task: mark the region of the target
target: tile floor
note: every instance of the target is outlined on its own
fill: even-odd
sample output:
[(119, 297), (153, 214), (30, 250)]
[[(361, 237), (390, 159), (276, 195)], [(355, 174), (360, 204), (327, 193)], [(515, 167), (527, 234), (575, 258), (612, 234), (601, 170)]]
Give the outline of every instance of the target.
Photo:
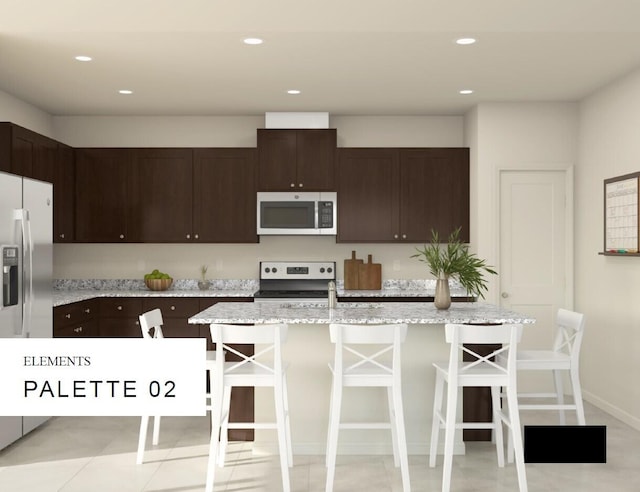
[[(60, 417), (54, 419), (0, 453), (0, 492), (187, 492), (203, 490), (206, 474), (208, 421), (204, 418), (164, 418), (159, 447), (146, 452), (144, 465), (135, 465), (135, 455), (139, 418)], [(587, 423), (607, 426), (607, 464), (527, 464), (528, 483), (530, 492), (635, 491), (640, 491), (640, 433), (587, 403)], [(465, 456), (455, 456), (451, 491), (486, 492), (517, 491), (517, 480), (514, 465), (497, 468), (494, 447), (489, 443), (471, 443)], [(278, 457), (253, 455), (249, 443), (231, 443), (228, 456), (228, 465), (217, 472), (216, 491), (281, 491)], [(339, 456), (334, 491), (339, 492), (377, 492), (402, 490), (399, 472), (394, 468), (392, 456)], [(294, 466), (291, 471), (292, 491), (323, 491), (325, 478), (324, 456), (294, 455)], [(442, 459), (434, 470), (427, 466), (427, 456), (409, 456), (412, 491), (441, 490)], [(554, 424), (554, 412), (525, 412), (522, 418), (527, 424)]]

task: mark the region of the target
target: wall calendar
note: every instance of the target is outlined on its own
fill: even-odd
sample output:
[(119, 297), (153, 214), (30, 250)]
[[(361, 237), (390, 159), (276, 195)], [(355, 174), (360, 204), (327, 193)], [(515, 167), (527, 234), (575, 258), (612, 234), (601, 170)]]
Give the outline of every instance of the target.
[(638, 254), (639, 249), (638, 236), (639, 226), (638, 222), (639, 216), (639, 204), (638, 197), (640, 173), (635, 173), (608, 179), (604, 181), (604, 214), (605, 218), (604, 225), (604, 254)]

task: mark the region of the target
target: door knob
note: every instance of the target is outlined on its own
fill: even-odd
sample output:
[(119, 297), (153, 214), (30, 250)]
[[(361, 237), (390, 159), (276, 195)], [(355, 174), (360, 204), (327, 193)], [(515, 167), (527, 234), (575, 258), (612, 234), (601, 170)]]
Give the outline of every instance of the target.
[(507, 298), (509, 297), (509, 294), (506, 292), (502, 292), (501, 297), (506, 299)]

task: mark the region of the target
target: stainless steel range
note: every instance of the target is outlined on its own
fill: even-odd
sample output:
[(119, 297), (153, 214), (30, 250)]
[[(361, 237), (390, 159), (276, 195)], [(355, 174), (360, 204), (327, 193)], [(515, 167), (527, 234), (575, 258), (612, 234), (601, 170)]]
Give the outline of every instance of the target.
[(254, 294), (254, 302), (278, 302), (282, 303), (301, 302), (328, 302), (328, 283), (336, 280), (336, 263), (331, 261), (291, 262), (285, 261), (277, 262), (260, 262), (259, 290)]

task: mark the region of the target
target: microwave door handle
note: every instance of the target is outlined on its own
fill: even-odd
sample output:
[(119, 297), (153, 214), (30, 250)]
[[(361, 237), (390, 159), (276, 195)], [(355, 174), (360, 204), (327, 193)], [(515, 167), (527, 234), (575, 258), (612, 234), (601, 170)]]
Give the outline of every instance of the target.
[(314, 229), (318, 230), (319, 226), (319, 200), (314, 201)]

